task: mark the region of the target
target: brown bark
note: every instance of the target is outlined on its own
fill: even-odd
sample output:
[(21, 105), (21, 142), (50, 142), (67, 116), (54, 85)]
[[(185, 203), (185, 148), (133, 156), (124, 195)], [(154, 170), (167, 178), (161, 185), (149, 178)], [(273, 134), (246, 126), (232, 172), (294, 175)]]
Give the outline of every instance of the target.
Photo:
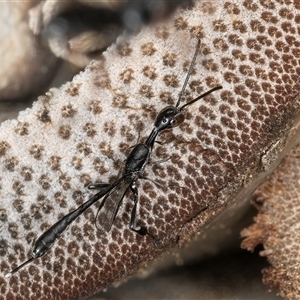
[[(257, 183), (257, 179), (265, 176), (265, 171), (274, 168), (279, 153), (292, 144), (297, 125), (295, 120), (299, 112), (299, 53), (298, 30), (300, 19), (300, 2), (245, 1), (241, 3), (200, 1), (191, 6), (180, 8), (173, 19), (150, 28), (145, 28), (135, 37), (125, 37), (106, 52), (104, 63), (94, 62), (71, 82), (58, 89), (52, 89), (16, 120), (2, 124), (0, 132), (0, 160), (1, 256), (0, 271), (1, 299), (82, 299), (133, 273), (169, 249), (184, 243), (201, 230), (202, 226), (224, 209), (236, 195), (252, 190)], [(130, 231), (128, 225), (132, 202), (130, 193), (123, 201), (112, 229), (109, 233), (97, 230), (93, 223), (97, 208), (93, 207), (68, 229), (48, 253), (7, 280), (3, 275), (31, 256), (32, 242), (48, 227), (92, 195), (85, 187), (89, 182), (112, 182), (116, 177), (126, 156), (126, 149), (136, 143), (139, 136), (143, 139), (150, 133), (155, 116), (166, 105), (174, 104), (183, 82), (198, 38), (201, 38), (201, 49), (186, 95), (186, 100), (193, 98), (212, 87), (221, 84), (224, 89), (185, 109), (187, 117), (182, 126), (158, 137), (164, 144), (155, 146), (152, 156), (156, 159), (170, 158), (163, 165), (149, 164), (146, 169), (147, 176), (165, 185), (164, 190), (147, 181), (140, 180), (138, 184), (140, 205), (137, 217), (159, 241), (154, 243), (150, 237), (141, 237)]]

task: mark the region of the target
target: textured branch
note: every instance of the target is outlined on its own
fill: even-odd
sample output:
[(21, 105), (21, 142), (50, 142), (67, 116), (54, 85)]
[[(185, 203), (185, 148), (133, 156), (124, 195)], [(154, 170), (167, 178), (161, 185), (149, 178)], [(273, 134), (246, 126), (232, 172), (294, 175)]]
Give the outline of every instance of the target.
[[(37, 101), (32, 108), (21, 113), (18, 120), (2, 123), (0, 130), (0, 193), (1, 223), (0, 252), (1, 258), (0, 271), (1, 299), (82, 299), (133, 273), (170, 248), (182, 244), (196, 234), (204, 224), (223, 209), (238, 192), (246, 192), (256, 184), (254, 179), (268, 169), (285, 145), (292, 141), (289, 132), (299, 111), (298, 83), (299, 65), (299, 44), (297, 40), (300, 4), (264, 1), (246, 1), (239, 4), (221, 1), (201, 3), (180, 9), (173, 19), (154, 28), (144, 28), (135, 38), (124, 37), (104, 54), (105, 62), (93, 62), (86, 70), (60, 89), (54, 89)], [(111, 182), (116, 178), (129, 147), (149, 135), (156, 114), (168, 104), (174, 104), (184, 80), (196, 43), (196, 37), (202, 38), (201, 50), (186, 95), (186, 101), (221, 83), (223, 90), (186, 109), (187, 119), (183, 125), (159, 137), (164, 145), (156, 145), (152, 156), (157, 160), (169, 158), (163, 165), (149, 164), (146, 176), (164, 184), (163, 190), (148, 181), (139, 180), (139, 199), (138, 224), (144, 224), (159, 241), (155, 244), (150, 237), (141, 237), (130, 231), (128, 227), (132, 202), (130, 193), (124, 199), (112, 230), (108, 234), (94, 227), (95, 207), (91, 208), (63, 234), (59, 241), (48, 253), (7, 280), (3, 275), (31, 256), (32, 242), (48, 227), (91, 196), (85, 186), (93, 181)]]

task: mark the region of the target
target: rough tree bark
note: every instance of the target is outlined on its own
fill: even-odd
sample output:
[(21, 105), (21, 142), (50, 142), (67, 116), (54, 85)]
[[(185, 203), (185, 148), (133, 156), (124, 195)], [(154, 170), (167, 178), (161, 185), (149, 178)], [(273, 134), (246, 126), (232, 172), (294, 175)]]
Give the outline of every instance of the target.
[[(276, 159), (294, 144), (299, 110), (299, 45), (300, 1), (279, 1), (225, 1), (199, 2), (179, 9), (173, 19), (151, 28), (145, 28), (135, 37), (123, 37), (104, 54), (105, 61), (91, 63), (85, 71), (59, 89), (52, 89), (29, 109), (21, 113), (18, 119), (2, 123), (0, 130), (0, 203), (1, 221), (0, 253), (1, 257), (0, 272), (1, 299), (82, 299), (133, 273), (169, 249), (184, 243), (201, 230), (202, 226), (224, 209), (234, 198), (251, 192), (262, 178), (277, 164)], [(156, 145), (152, 156), (157, 160), (169, 158), (162, 166), (150, 163), (146, 169), (146, 176), (164, 184), (164, 190), (148, 181), (139, 180), (139, 199), (138, 222), (147, 226), (158, 242), (154, 243), (150, 237), (141, 237), (130, 231), (128, 226), (132, 204), (130, 193), (123, 201), (112, 230), (108, 233), (97, 230), (94, 224), (96, 206), (90, 209), (67, 230), (47, 254), (7, 280), (3, 275), (31, 256), (32, 242), (48, 227), (91, 196), (85, 187), (92, 182), (111, 182), (116, 178), (129, 147), (150, 133), (156, 114), (168, 104), (174, 104), (182, 85), (198, 38), (202, 40), (201, 49), (186, 95), (186, 101), (221, 83), (223, 89), (186, 109), (187, 118), (182, 126), (159, 136), (162, 145)]]

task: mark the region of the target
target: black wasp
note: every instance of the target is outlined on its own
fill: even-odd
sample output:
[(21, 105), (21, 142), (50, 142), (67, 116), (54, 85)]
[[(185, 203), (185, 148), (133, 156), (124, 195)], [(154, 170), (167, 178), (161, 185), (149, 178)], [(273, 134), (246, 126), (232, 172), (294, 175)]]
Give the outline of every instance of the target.
[(31, 258), (4, 276), (8, 278), (21, 268), (33, 260), (45, 254), (50, 249), (61, 234), (66, 230), (68, 226), (88, 208), (99, 199), (103, 198), (101, 205), (97, 214), (97, 226), (101, 226), (108, 232), (111, 228), (118, 211), (119, 206), (129, 188), (133, 194), (134, 205), (132, 211), (129, 225), (130, 229), (141, 235), (148, 235), (152, 236), (148, 231), (146, 227), (136, 227), (135, 223), (138, 200), (138, 191), (136, 185), (137, 180), (142, 177), (146, 165), (148, 161), (157, 136), (163, 130), (175, 127), (181, 124), (185, 118), (182, 112), (183, 109), (209, 94), (222, 88), (221, 86), (215, 87), (178, 108), (182, 96), (185, 90), (195, 62), (200, 46), (200, 40), (198, 40), (197, 46), (184, 83), (177, 102), (175, 106), (168, 106), (161, 110), (157, 116), (152, 130), (149, 136), (145, 142), (135, 145), (123, 164), (122, 174), (115, 182), (108, 184), (103, 183), (90, 185), (88, 189), (102, 189), (90, 199), (84, 203), (75, 210), (66, 215), (41, 235), (36, 241), (33, 250)]

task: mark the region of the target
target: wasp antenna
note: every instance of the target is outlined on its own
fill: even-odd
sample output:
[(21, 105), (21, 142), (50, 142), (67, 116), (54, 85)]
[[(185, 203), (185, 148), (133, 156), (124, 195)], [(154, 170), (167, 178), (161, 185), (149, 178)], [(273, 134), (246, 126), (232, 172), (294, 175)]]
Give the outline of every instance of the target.
[(33, 260), (34, 260), (34, 257), (31, 257), (31, 258), (20, 265), (14, 269), (10, 272), (5, 275), (5, 278), (9, 278), (10, 277), (20, 269), (29, 263)]
[(192, 71), (193, 69), (194, 64), (199, 51), (201, 42), (199, 38), (197, 43), (195, 52), (191, 63), (189, 69), (184, 83), (181, 91), (180, 91), (178, 99), (176, 104), (175, 107), (178, 107), (180, 103), (181, 98), (185, 90), (189, 79)]
[(217, 86), (202, 94), (196, 98), (185, 104), (179, 108), (179, 111), (182, 111), (185, 107), (190, 105), (202, 98), (213, 92), (217, 90), (222, 89), (222, 86)]

